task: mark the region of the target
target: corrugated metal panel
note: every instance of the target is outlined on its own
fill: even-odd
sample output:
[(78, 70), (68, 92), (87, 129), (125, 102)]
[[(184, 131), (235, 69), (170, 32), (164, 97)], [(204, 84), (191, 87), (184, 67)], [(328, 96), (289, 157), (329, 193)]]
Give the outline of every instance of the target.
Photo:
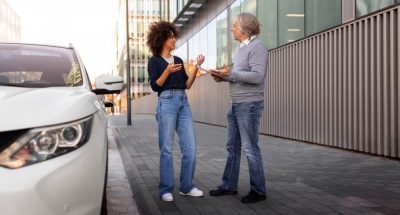
[[(278, 56), (277, 66), (271, 63), (268, 83), (279, 83), (278, 85), (268, 84), (266, 89), (271, 92), (278, 91), (283, 93), (272, 93), (271, 98), (278, 97), (276, 101), (271, 103), (271, 110), (279, 109), (285, 113), (267, 112), (267, 118), (278, 115), (278, 121), (282, 123), (276, 128), (266, 128), (268, 134), (307, 141), (316, 143), (392, 157), (399, 157), (399, 76), (398, 72), (399, 68), (399, 8), (397, 7), (322, 33), (271, 51), (270, 58), (274, 61), (274, 56)], [(304, 102), (304, 111), (297, 103), (297, 99)], [(295, 123), (299, 118), (301, 123)]]
[[(397, 140), (397, 145), (396, 143), (397, 151), (397, 157), (399, 157), (400, 155), (400, 136), (399, 138), (400, 130), (400, 97), (399, 99), (400, 93), (400, 76), (399, 72), (400, 68), (400, 54), (398, 50), (400, 50), (400, 43), (399, 39), (400, 35), (400, 17), (399, 10), (397, 10), (395, 19), (397, 22), (397, 24), (393, 25), (398, 28), (394, 30), (395, 34), (395, 41), (397, 42), (397, 46), (395, 46), (397, 51), (394, 58), (396, 63), (397, 61), (397, 65), (394, 71), (397, 75), (397, 94), (393, 95), (393, 97), (397, 98), (397, 114), (395, 115), (397, 122), (397, 130), (398, 131), (393, 134)], [(392, 156), (395, 157), (396, 155)]]
[[(400, 158), (400, 83), (400, 77), (399, 73), (400, 65), (400, 24), (399, 7), (396, 7), (304, 39), (270, 51), (265, 93), (265, 109), (261, 123), (261, 133), (293, 139), (380, 155)], [(188, 91), (194, 119), (198, 121), (219, 125), (226, 125), (226, 115), (229, 105), (229, 91), (227, 83), (216, 84), (209, 75), (197, 79), (192, 89)], [(155, 109), (155, 95), (134, 101), (133, 111), (146, 113), (151, 112)]]
[[(397, 120), (397, 129), (394, 129), (393, 138), (398, 141), (394, 141), (395, 145), (394, 148), (398, 147), (397, 148), (397, 157), (399, 157), (400, 155), (400, 136), (399, 138), (400, 132), (400, 97), (399, 99), (400, 91), (400, 73), (399, 75), (400, 67), (400, 52), (399, 54), (400, 46), (400, 18), (399, 9), (395, 14), (394, 20), (397, 21), (397, 24), (394, 24), (394, 42), (395, 40), (394, 47), (395, 52), (396, 51), (393, 58), (394, 58), (395, 69), (393, 70), (395, 78), (397, 74), (397, 78), (398, 79), (394, 78), (395, 85), (394, 83), (394, 91), (392, 96), (398, 101), (394, 101), (395, 107), (397, 104), (397, 108), (393, 107), (395, 111), (397, 109), (395, 116), (394, 114), (395, 120), (395, 124)], [(393, 150), (394, 155), (392, 156), (395, 157), (396, 155), (396, 150)], [(397, 86), (397, 91), (396, 88), (396, 84)], [(397, 46), (395, 45), (397, 42)], [(396, 64), (395, 62), (397, 62), (397, 66)]]

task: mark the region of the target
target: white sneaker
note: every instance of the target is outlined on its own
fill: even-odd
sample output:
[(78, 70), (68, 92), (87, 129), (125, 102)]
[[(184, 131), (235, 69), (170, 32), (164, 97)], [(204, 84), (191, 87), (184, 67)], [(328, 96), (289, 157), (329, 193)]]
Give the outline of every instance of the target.
[(199, 190), (199, 189), (195, 187), (188, 193), (179, 192), (180, 195), (188, 196), (197, 197), (202, 197), (203, 195), (203, 191)]
[(163, 202), (164, 201), (170, 202), (173, 201), (173, 197), (172, 193), (167, 193), (163, 194), (161, 198), (162, 198)]

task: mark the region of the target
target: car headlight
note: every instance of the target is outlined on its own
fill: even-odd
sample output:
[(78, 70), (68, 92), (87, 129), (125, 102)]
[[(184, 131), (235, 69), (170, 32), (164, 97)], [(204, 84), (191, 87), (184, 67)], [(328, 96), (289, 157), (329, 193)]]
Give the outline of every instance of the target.
[(89, 138), (91, 129), (92, 117), (89, 117), (84, 119), (77, 121), (61, 125), (32, 129), (21, 136), (15, 141), (1, 152), (0, 153), (0, 166), (1, 166), (13, 169), (19, 168), (44, 161), (64, 154), (74, 150), (86, 143)]

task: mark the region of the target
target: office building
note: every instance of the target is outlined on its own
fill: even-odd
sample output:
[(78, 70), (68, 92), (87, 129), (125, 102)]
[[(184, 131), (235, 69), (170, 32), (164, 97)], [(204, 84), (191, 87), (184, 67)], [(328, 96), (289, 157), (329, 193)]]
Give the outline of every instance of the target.
[(21, 32), (20, 19), (18, 15), (16, 13), (5, 0), (0, 0), (0, 41), (5, 42), (19, 42), (21, 39)]
[[(235, 52), (238, 47), (238, 42), (233, 40), (229, 30), (237, 14), (241, 12), (249, 12), (255, 14), (261, 22), (261, 38), (269, 49), (268, 69), (265, 81), (265, 108), (261, 123), (261, 133), (296, 140), (389, 157), (400, 158), (400, 84), (400, 53), (400, 1), (395, 0), (205, 0), (161, 0), (161, 18), (175, 23), (182, 33), (175, 53), (189, 64), (200, 53), (207, 55), (204, 67), (213, 68), (231, 63)], [(195, 121), (226, 126), (226, 112), (230, 102), (228, 84), (217, 84), (207, 74), (197, 79), (192, 89), (188, 93)], [(133, 103), (133, 112), (153, 114), (157, 95), (152, 94)]]
[[(152, 23), (160, 20), (160, 0), (129, 0), (128, 3), (129, 13), (128, 17), (129, 21), (129, 47), (131, 58), (130, 57), (131, 65), (130, 69), (131, 73), (131, 95), (132, 99), (136, 99), (142, 96), (149, 94), (151, 90), (148, 79), (147, 68), (147, 61), (151, 54), (145, 44), (148, 26)], [(126, 64), (127, 61), (126, 48), (126, 0), (117, 0), (118, 12), (117, 35), (117, 71), (120, 76), (124, 77), (125, 83), (127, 79)], [(115, 97), (118, 112), (126, 112), (126, 87), (125, 90), (119, 95)]]

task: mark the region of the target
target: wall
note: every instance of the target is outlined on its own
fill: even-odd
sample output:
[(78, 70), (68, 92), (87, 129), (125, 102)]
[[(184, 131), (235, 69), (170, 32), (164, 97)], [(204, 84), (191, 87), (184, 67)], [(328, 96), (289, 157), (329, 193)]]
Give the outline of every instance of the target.
[[(265, 110), (262, 118), (261, 133), (363, 152), (391, 157), (400, 158), (400, 101), (399, 97), (400, 93), (400, 57), (399, 53), (400, 47), (400, 18), (399, 13), (400, 7), (395, 7), (370, 16), (270, 51), (268, 71), (266, 79)], [(192, 89), (188, 91), (194, 118), (197, 121), (220, 125), (226, 125), (226, 113), (229, 103), (228, 87), (226, 83), (217, 85), (209, 76), (203, 76), (197, 80)], [(133, 101), (133, 111), (139, 113), (154, 113), (157, 97), (154, 93), (141, 99)]]

